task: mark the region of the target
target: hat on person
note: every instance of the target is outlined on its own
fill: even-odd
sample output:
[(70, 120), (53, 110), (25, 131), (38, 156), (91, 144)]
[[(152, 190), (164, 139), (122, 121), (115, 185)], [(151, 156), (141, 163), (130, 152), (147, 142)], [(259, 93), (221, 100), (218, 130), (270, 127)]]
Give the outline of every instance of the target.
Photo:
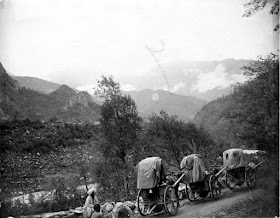
[(97, 192), (95, 187), (93, 187), (89, 189), (87, 193), (88, 195), (92, 195), (92, 193), (96, 193)]

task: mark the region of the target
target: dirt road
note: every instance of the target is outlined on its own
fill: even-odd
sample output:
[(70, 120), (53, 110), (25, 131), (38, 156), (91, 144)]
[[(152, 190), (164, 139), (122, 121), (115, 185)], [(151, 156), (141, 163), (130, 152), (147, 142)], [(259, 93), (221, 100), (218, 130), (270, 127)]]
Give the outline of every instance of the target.
[[(212, 218), (227, 217), (233, 218), (238, 217), (258, 217), (256, 211), (258, 206), (253, 202), (257, 199), (260, 199), (265, 194), (263, 190), (259, 189), (251, 190), (244, 186), (245, 187), (239, 187), (234, 190), (224, 189), (221, 196), (220, 200), (214, 200), (209, 198), (203, 201), (193, 202), (189, 202), (187, 199), (180, 201), (180, 206), (177, 215), (173, 217), (179, 218), (183, 218), (210, 217)], [(164, 215), (152, 216), (157, 218), (162, 217), (170, 217), (165, 214)]]

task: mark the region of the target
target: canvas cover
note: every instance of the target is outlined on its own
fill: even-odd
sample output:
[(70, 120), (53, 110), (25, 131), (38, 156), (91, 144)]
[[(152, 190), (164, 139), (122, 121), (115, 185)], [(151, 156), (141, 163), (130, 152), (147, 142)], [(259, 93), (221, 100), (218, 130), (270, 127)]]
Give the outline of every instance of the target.
[(186, 173), (183, 178), (183, 181), (189, 183), (193, 183), (201, 181), (204, 181), (205, 175), (205, 168), (203, 163), (199, 154), (190, 154), (192, 155), (185, 156), (182, 160), (180, 164), (180, 168), (185, 172), (186, 170)]
[(226, 166), (232, 168), (243, 166), (245, 165), (244, 161), (244, 157), (243, 150), (241, 149), (230, 149), (223, 152), (223, 166)]
[(158, 157), (148, 157), (139, 162), (138, 167), (137, 187), (139, 189), (149, 189), (154, 187), (159, 183), (161, 175), (160, 176), (162, 164), (162, 159)]

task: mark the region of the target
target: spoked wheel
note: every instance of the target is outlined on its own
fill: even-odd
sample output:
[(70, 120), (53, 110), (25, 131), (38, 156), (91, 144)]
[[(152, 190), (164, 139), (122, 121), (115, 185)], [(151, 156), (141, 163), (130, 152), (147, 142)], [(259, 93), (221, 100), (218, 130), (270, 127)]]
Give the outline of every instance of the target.
[(211, 195), (213, 198), (217, 200), (217, 198), (218, 200), (221, 194), (221, 186), (218, 180), (218, 178), (213, 175), (211, 175), (209, 179), (209, 184)]
[(246, 172), (245, 174), (247, 186), (251, 189), (254, 189), (256, 187), (256, 183), (257, 183), (255, 170), (251, 168), (249, 168)]
[(145, 216), (149, 214), (149, 206), (150, 202), (145, 195), (144, 190), (142, 189), (140, 189), (138, 193), (137, 200), (137, 205), (139, 212), (142, 216)]
[(225, 177), (225, 181), (228, 188), (232, 190), (233, 188), (234, 190), (237, 184), (237, 180), (228, 172), (226, 172)]
[(164, 206), (166, 211), (172, 216), (177, 214), (178, 208), (178, 204), (179, 202), (176, 196), (176, 189), (169, 185), (165, 188), (164, 195)]

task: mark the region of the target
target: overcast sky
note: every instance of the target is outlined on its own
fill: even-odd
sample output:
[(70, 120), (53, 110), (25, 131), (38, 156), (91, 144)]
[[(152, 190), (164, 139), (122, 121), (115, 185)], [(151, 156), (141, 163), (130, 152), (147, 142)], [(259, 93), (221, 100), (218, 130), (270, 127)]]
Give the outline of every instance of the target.
[(0, 9), (0, 60), (8, 72), (20, 76), (32, 76), (59, 83), (69, 84), (73, 87), (96, 83), (102, 74), (111, 75), (124, 86), (137, 88), (137, 84), (128, 84), (125, 78), (134, 78), (148, 76), (156, 61), (148, 51), (147, 47), (157, 50), (163, 49), (161, 53), (156, 53), (158, 60), (162, 63), (190, 60), (220, 60), (228, 58), (243, 59), (255, 59), (259, 55), (265, 55), (276, 50), (278, 46), (278, 32), (274, 32), (275, 19), (269, 14), (268, 9), (257, 13), (249, 18), (242, 17), (245, 10), (243, 4), (249, 0), (98, 0), (8, 0), (7, 4)]

